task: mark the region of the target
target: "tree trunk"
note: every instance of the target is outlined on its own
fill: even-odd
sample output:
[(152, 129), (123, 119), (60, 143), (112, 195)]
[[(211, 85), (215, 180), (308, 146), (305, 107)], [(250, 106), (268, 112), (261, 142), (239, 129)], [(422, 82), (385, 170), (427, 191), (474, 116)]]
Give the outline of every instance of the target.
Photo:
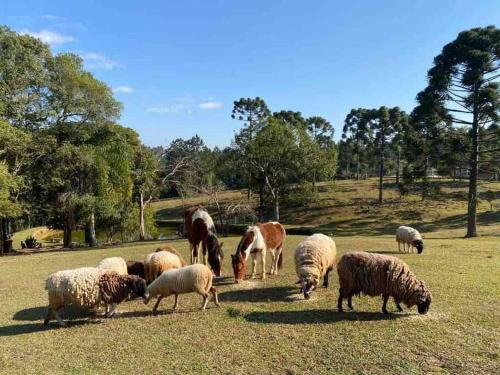
[(68, 248), (72, 242), (72, 230), (70, 227), (66, 227), (64, 228), (63, 243), (63, 247)]
[(144, 241), (146, 236), (145, 230), (145, 226), (144, 211), (145, 211), (144, 196), (142, 190), (140, 193), (140, 218), (140, 228), (139, 237), (140, 241)]
[(359, 153), (360, 152), (356, 153), (356, 180), (359, 180), (360, 178), (359, 176), (360, 168)]
[(279, 222), (280, 218), (279, 201), (279, 193), (277, 188), (274, 195), (275, 207), (275, 220)]
[(477, 237), (476, 219), (477, 207), (477, 185), (478, 169), (479, 147), (478, 114), (477, 95), (477, 91), (476, 89), (475, 101), (473, 111), (473, 123), (471, 132), (472, 138), (472, 150), (470, 160), (470, 170), (469, 183), (468, 202), (467, 225), (467, 232), (465, 237)]
[(259, 189), (259, 221), (264, 221), (264, 194), (265, 184), (261, 182)]
[(85, 229), (85, 241), (90, 247), (94, 247), (97, 246), (96, 232), (95, 229), (95, 217), (94, 213), (92, 213), (89, 220), (86, 224)]
[(428, 157), (426, 157), (425, 160), (424, 164), (424, 168), (422, 182), (422, 200), (425, 200), (427, 196), (428, 186), (428, 177), (427, 179), (428, 173)]
[(400, 148), (398, 147), (397, 153), (396, 170), (396, 184), (399, 184), (400, 180)]
[(382, 142), (380, 154), (380, 158), (379, 175), (379, 194), (378, 203), (381, 204), (383, 200), (383, 184), (384, 164), (384, 149), (383, 140)]

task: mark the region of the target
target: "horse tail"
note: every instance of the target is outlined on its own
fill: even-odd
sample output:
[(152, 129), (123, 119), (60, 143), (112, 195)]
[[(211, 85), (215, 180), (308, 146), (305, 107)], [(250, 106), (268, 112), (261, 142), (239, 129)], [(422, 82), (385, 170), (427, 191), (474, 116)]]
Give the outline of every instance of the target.
[(281, 269), (283, 265), (283, 248), (282, 246), (281, 251), (278, 258), (278, 269)]

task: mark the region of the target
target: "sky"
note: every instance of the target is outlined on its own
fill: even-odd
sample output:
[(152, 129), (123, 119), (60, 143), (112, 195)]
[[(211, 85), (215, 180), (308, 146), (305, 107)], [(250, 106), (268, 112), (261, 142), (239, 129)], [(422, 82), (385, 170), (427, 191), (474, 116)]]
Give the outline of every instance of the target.
[(398, 106), (410, 113), (415, 104), (415, 95), (426, 86), (426, 73), (445, 44), (454, 40), (460, 31), (493, 24), (498, 26), (500, 19), (500, 4), (499, 0), (451, 1), (357, 1), (284, 1), (191, 0), (135, 1), (1, 0), (0, 22), (21, 33), (29, 33), (50, 44), (54, 53), (71, 52), (80, 54), (84, 59), (86, 68), (112, 88), (124, 107), (119, 123), (137, 130), (145, 144), (166, 146), (174, 139), (200, 135), (209, 146), (227, 146), (242, 124), (230, 118), (234, 99), (261, 96), (272, 111), (287, 110), (300, 111), (306, 117), (316, 115), (324, 117), (334, 125), (336, 140), (340, 137), (344, 119), (351, 108), (389, 106)]

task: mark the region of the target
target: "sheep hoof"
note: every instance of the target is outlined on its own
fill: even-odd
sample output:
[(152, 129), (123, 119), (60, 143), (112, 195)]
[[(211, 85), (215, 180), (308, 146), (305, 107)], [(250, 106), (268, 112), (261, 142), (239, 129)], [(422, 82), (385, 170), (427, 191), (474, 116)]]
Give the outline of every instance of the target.
[(387, 315), (390, 313), (385, 309), (383, 309), (382, 312)]

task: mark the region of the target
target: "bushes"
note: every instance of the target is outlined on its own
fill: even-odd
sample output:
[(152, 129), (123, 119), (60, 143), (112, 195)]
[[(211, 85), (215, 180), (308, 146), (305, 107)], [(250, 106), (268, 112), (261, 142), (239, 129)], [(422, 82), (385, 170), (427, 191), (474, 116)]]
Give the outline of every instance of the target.
[(32, 236), (28, 236), (24, 241), (21, 241), (21, 245), (22, 249), (32, 249), (41, 248), (42, 246), (42, 245), (37, 239)]

